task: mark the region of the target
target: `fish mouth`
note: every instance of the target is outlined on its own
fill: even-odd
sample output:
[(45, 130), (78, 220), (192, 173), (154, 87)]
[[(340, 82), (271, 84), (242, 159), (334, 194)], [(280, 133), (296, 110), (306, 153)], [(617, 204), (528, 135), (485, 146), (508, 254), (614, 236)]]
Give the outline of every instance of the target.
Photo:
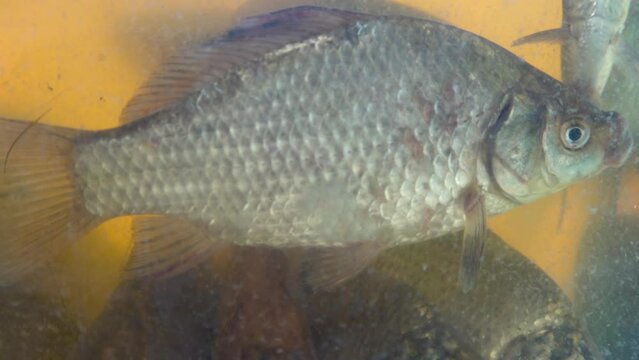
[(628, 158), (632, 150), (634, 141), (633, 142), (633, 137), (625, 120), (620, 116), (618, 116), (614, 132), (611, 136), (610, 142), (606, 150), (604, 157), (604, 165), (607, 167), (620, 167)]

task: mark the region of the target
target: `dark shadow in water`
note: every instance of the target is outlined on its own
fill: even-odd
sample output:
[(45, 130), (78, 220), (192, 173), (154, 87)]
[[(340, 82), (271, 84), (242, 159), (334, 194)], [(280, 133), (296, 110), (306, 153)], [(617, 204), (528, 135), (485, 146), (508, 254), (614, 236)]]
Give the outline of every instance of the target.
[(71, 358), (84, 359), (175, 359), (179, 358), (192, 359), (205, 359), (210, 358), (211, 341), (214, 337), (217, 309), (219, 303), (218, 292), (219, 282), (210, 270), (203, 267), (199, 267), (194, 270), (166, 281), (150, 282), (129, 282), (121, 284), (111, 296), (109, 302), (101, 315), (83, 335)]
[(33, 291), (11, 287), (0, 289), (0, 358), (5, 359), (63, 359), (76, 342), (80, 332), (76, 324), (64, 310), (62, 304), (52, 301)]
[(400, 248), (385, 253), (375, 265), (353, 280), (333, 291), (298, 297), (291, 296), (286, 285), (292, 278), (286, 260), (281, 251), (261, 248), (236, 248), (230, 262), (216, 271), (204, 265), (184, 275), (163, 282), (123, 284), (113, 296), (107, 309), (93, 327), (86, 332), (77, 349), (75, 358), (84, 359), (171, 359), (422, 359), (591, 359), (596, 358), (569, 304), (558, 288), (536, 267), (494, 237), (488, 241), (484, 266), (477, 288), (470, 295), (463, 295), (458, 289), (456, 278), (459, 246), (456, 236), (448, 237)]

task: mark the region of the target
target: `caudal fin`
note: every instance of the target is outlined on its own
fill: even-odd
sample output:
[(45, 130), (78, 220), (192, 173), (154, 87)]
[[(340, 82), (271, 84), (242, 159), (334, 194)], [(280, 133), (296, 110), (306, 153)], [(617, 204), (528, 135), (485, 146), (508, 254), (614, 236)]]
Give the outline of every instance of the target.
[(41, 266), (61, 249), (70, 240), (78, 238), (91, 221), (91, 217), (78, 202), (78, 195), (73, 182), (72, 161), (73, 140), (81, 131), (44, 125), (0, 119), (0, 285), (10, 284)]

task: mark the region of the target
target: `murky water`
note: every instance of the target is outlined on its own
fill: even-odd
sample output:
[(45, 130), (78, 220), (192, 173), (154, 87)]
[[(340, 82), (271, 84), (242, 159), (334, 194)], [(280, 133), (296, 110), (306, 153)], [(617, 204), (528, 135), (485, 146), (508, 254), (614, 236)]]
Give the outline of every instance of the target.
[[(638, 270), (637, 218), (639, 202), (635, 156), (631, 156), (623, 170), (572, 186), (567, 192), (565, 211), (560, 193), (489, 219), (490, 234), (477, 287), (469, 294), (460, 293), (457, 283), (461, 234), (386, 251), (360, 275), (331, 292), (308, 293), (291, 275), (298, 265), (279, 249), (228, 247), (192, 271), (167, 280), (125, 282), (120, 278), (131, 248), (130, 217), (111, 220), (61, 252), (50, 265), (16, 285), (0, 288), (0, 358), (157, 359), (592, 359), (639, 359)], [(0, 50), (0, 117), (32, 120), (46, 112), (41, 122), (90, 129), (115, 127), (120, 111), (134, 91), (164, 57), (185, 45), (216, 36), (243, 17), (287, 6), (313, 4), (366, 12), (409, 15), (438, 19), (483, 36), (503, 46), (557, 79), (560, 75), (558, 44), (542, 44), (511, 48), (510, 43), (521, 36), (558, 25), (561, 20), (561, 1), (405, 1), (350, 0), (177, 1), (103, 2), (86, 0), (78, 2), (52, 1), (34, 4), (9, 1), (0, 15)], [(604, 108), (619, 110), (637, 129), (637, 80), (620, 70), (615, 70), (603, 96)], [(631, 44), (638, 44), (639, 8), (634, 2), (623, 37)]]

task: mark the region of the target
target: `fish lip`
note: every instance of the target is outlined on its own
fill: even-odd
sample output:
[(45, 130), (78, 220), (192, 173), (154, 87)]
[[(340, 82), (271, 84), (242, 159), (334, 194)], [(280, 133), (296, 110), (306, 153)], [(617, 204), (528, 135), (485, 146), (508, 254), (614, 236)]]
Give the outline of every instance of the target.
[(624, 164), (631, 152), (634, 144), (633, 137), (625, 121), (622, 117), (618, 117), (618, 122), (615, 127), (615, 132), (611, 137), (611, 141), (604, 156), (604, 163), (606, 167), (619, 167)]

